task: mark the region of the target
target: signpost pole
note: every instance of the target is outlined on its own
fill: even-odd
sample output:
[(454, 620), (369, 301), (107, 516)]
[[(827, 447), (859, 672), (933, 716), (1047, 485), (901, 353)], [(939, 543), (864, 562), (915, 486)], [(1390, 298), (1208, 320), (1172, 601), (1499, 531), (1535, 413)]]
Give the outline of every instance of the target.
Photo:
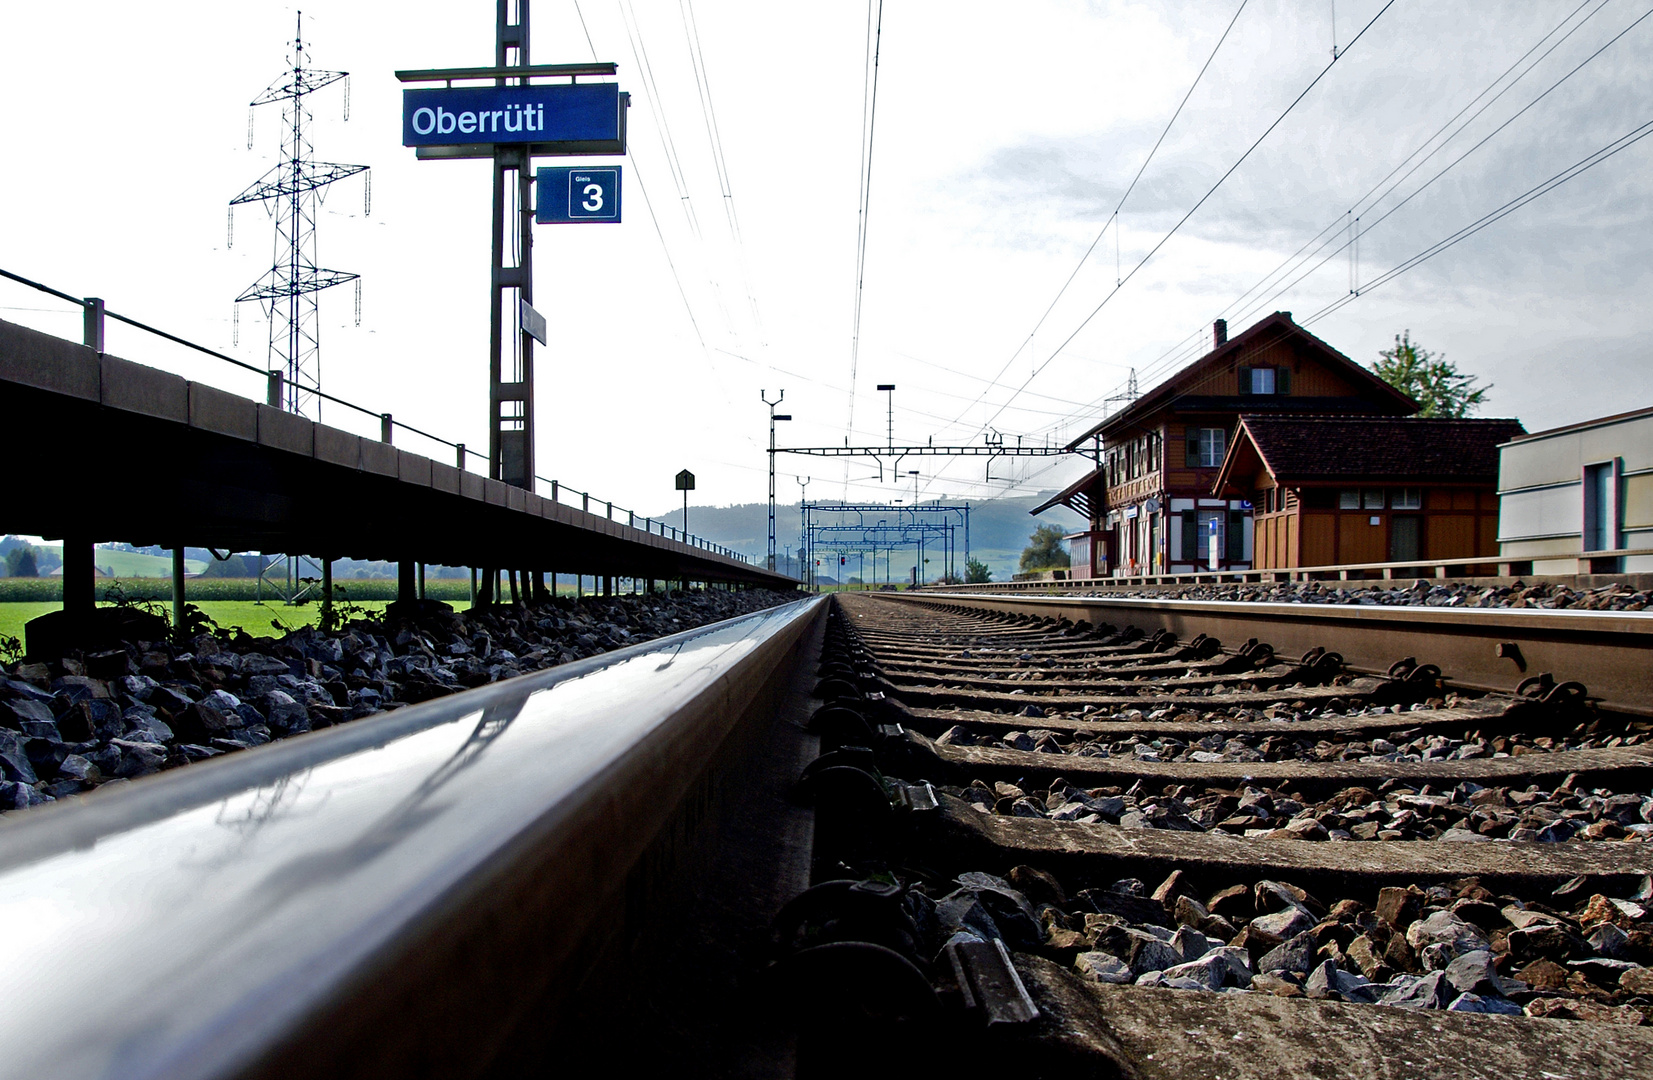
[(683, 510), (682, 527), (680, 538), (686, 543), (690, 537), (687, 528), (687, 511), (688, 493), (695, 489), (696, 481), (693, 473), (686, 469), (679, 472), (675, 478), (675, 488), (683, 492)]
[[(490, 346), (490, 477), (532, 491), (535, 473), (534, 447), (533, 338), (522, 324), (521, 303), (532, 303), (532, 210), (530, 156), (527, 145), (496, 143), (493, 148), (493, 211), (492, 218)], [(529, 0), (514, 0), (518, 21), (509, 21), (513, 0), (496, 0), (496, 67), (527, 67), (529, 63)], [(506, 360), (506, 334), (513, 334), (516, 346)], [(496, 86), (508, 86), (508, 78), (497, 78)], [(526, 76), (518, 84), (529, 85)]]

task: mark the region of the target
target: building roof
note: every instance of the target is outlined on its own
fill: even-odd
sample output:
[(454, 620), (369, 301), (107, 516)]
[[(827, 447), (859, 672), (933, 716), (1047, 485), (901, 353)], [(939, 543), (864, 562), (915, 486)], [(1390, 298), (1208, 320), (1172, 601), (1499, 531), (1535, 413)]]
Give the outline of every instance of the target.
[(1057, 505), (1065, 505), (1089, 519), (1092, 515), (1092, 511), (1101, 494), (1100, 486), (1103, 481), (1103, 469), (1097, 468), (1083, 476), (1067, 487), (1031, 510), (1030, 515), (1036, 516)]
[(1341, 481), (1405, 481), (1496, 482), (1499, 466), (1498, 445), (1525, 433), (1518, 420), (1494, 418), (1442, 419), (1322, 415), (1289, 417), (1243, 415), (1216, 482), (1216, 491), (1228, 485), (1235, 472), (1258, 460), (1278, 483), (1333, 483)]
[(1512, 441), (1536, 440), (1567, 433), (1636, 420), (1653, 416), (1653, 406), (1625, 412), (1522, 435)]
[(1204, 378), (1239, 354), (1291, 336), (1318, 354), (1323, 362), (1369, 390), (1369, 400), (1285, 395), (1263, 407), (1321, 412), (1329, 410), (1344, 412), (1364, 411), (1362, 403), (1374, 412), (1386, 405), (1395, 412), (1409, 414), (1417, 411), (1418, 403), (1293, 321), (1290, 312), (1277, 311), (1226, 341), (1146, 393), (1122, 411), (1097, 423), (1066, 446), (1070, 451), (1097, 434), (1130, 426), (1154, 411), (1174, 403), (1188, 408), (1231, 409), (1237, 405), (1247, 411), (1257, 408), (1254, 397), (1216, 398), (1190, 394)]

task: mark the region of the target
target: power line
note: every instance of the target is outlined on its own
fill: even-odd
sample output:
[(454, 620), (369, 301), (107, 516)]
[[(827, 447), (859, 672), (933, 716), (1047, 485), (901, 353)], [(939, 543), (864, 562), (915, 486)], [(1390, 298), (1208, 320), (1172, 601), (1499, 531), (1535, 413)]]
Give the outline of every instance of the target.
[[(1312, 258), (1323, 249), (1347, 215), (1362, 214), (1378, 203), (1468, 126), (1605, 6), (1611, 0), (1600, 0), (1595, 10), (1489, 101), (1473, 116), (1414, 165), (1381, 195), (1374, 199), (1377, 192), (1531, 55), (1594, 0), (1584, 0), (1576, 7), (1402, 160), (1355, 202), (1346, 215), (1339, 215), (1217, 314), (1242, 322), (1257, 311), (1270, 305), (1302, 279), (1298, 279), (1244, 309), (1238, 308), (1250, 296), (1303, 257)], [(1169, 367), (1174, 368), (1201, 354), (1204, 347), (1201, 341), (1208, 328), (1203, 324), (1143, 368), (1142, 375), (1150, 378)]]
[(1649, 120), (1477, 219), (1425, 248), (1365, 284), (1359, 292), (1347, 293), (1330, 302), (1303, 320), (1301, 324), (1306, 327), (1321, 320), (1364, 295), (1386, 284), (1482, 230), (1653, 134), (1653, 120)]
[(1094, 318), (1181, 228), (1294, 110), (1326, 75), (1394, 4), (1395, 0), (1388, 0), (1331, 62), (1327, 64), (1205, 193), (1133, 267), (1078, 325), (995, 411), (977, 430), (984, 431), (1010, 404), (1089, 324)]
[(630, 0), (625, 0), (619, 7), (635, 60), (642, 75), (643, 85), (667, 159), (676, 190), (693, 238), (699, 250), (708, 288), (716, 305), (727, 336), (735, 336), (734, 324), (712, 267), (708, 246), (690, 195), (687, 173), (677, 149), (644, 38), (642, 27)]
[(597, 53), (579, 3), (579, 0), (573, 0), (573, 4), (584, 35), (591, 51), (593, 60), (597, 60)]
[[(1595, 9), (1494, 96), (1486, 104), (1377, 197), (1371, 197), (1410, 162), (1581, 11), (1593, 0), (1585, 0), (1516, 60), (1357, 201), (1348, 213), (1364, 212), (1379, 203), (1481, 115), (1606, 6), (1609, 0), (1600, 0)], [(1348, 242), (1333, 249), (1311, 267), (1243, 310), (1234, 312), (1241, 302), (1292, 263), (1302, 264), (1320, 254), (1335, 238), (1337, 229), (1346, 216), (1341, 214), (1295, 252), (1219, 313), (1243, 320), (1275, 303), (1329, 261), (1349, 248)], [(1652, 9), (1627, 26), (1578, 65), (1567, 72), (1499, 126), (1361, 231), (1364, 236), (1475, 152), (1594, 59), (1652, 13)], [(1145, 370), (1151, 375), (1198, 356), (1204, 347), (1198, 342), (1204, 331), (1203, 325), (1163, 354)], [(1315, 247), (1302, 262), (1298, 261), (1311, 246)]]
[[(1368, 232), (1382, 223), (1443, 177), (1460, 163), (1479, 150), (1521, 116), (1531, 109), (1580, 70), (1601, 55), (1604, 51), (1650, 15), (1653, 15), (1653, 9), (1650, 9), (1587, 57), (1583, 61), (1563, 75), (1516, 112), (1505, 120), (1480, 140), (1411, 192), (1366, 227), (1362, 232)], [(1564, 38), (1556, 44), (1506, 87), (1446, 140), (1448, 142), (1463, 130), (1509, 90), (1537, 64), (1547, 57), (1605, 5), (1608, 0), (1602, 0), (1600, 5)], [(1330, 260), (1347, 250), (1352, 240), (1333, 249), (1311, 267), (1275, 292), (1272, 298), (1259, 306), (1265, 306), (1299, 284)], [(1411, 169), (1372, 202), (1374, 206), (1392, 193), (1399, 185), (1445, 146), (1445, 141), (1441, 145), (1414, 165)], [(1329, 237), (1318, 246), (1313, 254), (1317, 254), (1331, 241)], [(1351, 288), (1351, 292), (1358, 292), (1361, 288), (1358, 279)], [(1323, 235), (1333, 228), (1336, 222), (1321, 234)], [(1254, 305), (1251, 310), (1255, 311), (1258, 305)]]
[[(1380, 287), (1494, 223), (1607, 160), (1653, 133), (1653, 120), (1649, 120), (1473, 222), (1426, 248), (1372, 280), (1363, 292)], [(1358, 298), (1360, 294), (1350, 293), (1337, 299), (1304, 320), (1307, 325), (1319, 320)]]
[[(1114, 227), (1117, 239), (1119, 213), (1201, 81), (1249, 1), (1241, 0), (1240, 4), (1196, 76), (1157, 139), (1096, 236), (1023, 341), (1007, 360), (997, 375), (988, 381), (988, 389), (975, 399), (972, 407), (983, 399), (992, 387), (997, 385), (1023, 350), (1030, 347), (1035, 337), (1110, 228)], [(961, 412), (955, 423), (966, 414)]]
[(756, 298), (747, 269), (744, 242), (740, 227), (730, 176), (715, 110), (715, 100), (712, 94), (709, 76), (698, 31), (698, 25), (691, 0), (680, 0), (680, 12), (690, 50), (690, 57), (702, 106), (702, 113), (712, 151), (714, 165), (726, 218), (734, 246), (742, 283), (754, 323), (754, 330), (762, 337), (762, 323)]
[(665, 258), (669, 267), (688, 316), (702, 350), (707, 350), (707, 345), (686, 293), (653, 207), (635, 155), (628, 152), (627, 156), (631, 162), (634, 177), (643, 196)]
[[(871, 66), (869, 80), (864, 72), (862, 159), (858, 208), (855, 295), (853, 316), (851, 362), (851, 392), (848, 427), (853, 429), (854, 407), (854, 390), (857, 374), (863, 299), (864, 271), (870, 211), (870, 198), (875, 140), (878, 79), (881, 47), (882, 0), (878, 0), (876, 23), (870, 43)], [(869, 25), (873, 23), (872, 4), (869, 0)]]

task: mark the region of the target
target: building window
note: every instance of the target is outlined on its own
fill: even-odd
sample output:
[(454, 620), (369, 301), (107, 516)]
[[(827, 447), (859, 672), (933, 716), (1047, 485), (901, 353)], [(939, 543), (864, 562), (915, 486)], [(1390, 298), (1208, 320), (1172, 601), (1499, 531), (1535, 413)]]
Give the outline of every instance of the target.
[(1288, 366), (1272, 367), (1255, 367), (1241, 366), (1237, 368), (1238, 380), (1238, 390), (1241, 395), (1290, 395), (1291, 370)]
[(1344, 490), (1339, 493), (1338, 509), (1348, 509), (1360, 509), (1360, 492), (1356, 490)]
[(1363, 505), (1365, 509), (1383, 509), (1385, 504), (1385, 492), (1380, 489), (1369, 489), (1364, 492), (1364, 500)]
[(1393, 496), (1391, 507), (1397, 510), (1414, 510), (1422, 508), (1421, 489), (1407, 489), (1403, 488), (1396, 491)]
[(1231, 545), (1227, 534), (1228, 512), (1223, 510), (1193, 510), (1182, 513), (1182, 532), (1181, 560), (1204, 567), (1209, 565), (1210, 540), (1214, 529), (1220, 560)]
[(1226, 450), (1226, 430), (1222, 428), (1189, 428), (1188, 451), (1189, 463), (1191, 467), (1213, 468), (1221, 466)]

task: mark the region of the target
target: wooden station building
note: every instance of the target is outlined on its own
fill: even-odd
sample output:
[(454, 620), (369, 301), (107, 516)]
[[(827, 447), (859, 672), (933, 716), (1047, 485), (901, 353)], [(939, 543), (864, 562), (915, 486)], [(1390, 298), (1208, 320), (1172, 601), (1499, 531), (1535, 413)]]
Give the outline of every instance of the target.
[(1526, 433), (1513, 419), (1434, 419), (1361, 416), (1249, 416), (1243, 416), (1213, 487), (1218, 493), (1246, 501), (1253, 509), (1253, 570), (1496, 556), (1499, 552), (1499, 446)]
[(1093, 456), (1097, 468), (1032, 512), (1064, 504), (1088, 518), (1090, 529), (1069, 537), (1073, 577), (1135, 576), (1208, 570), (1214, 537), (1219, 570), (1253, 569), (1257, 555), (1251, 492), (1218, 493), (1217, 481), (1242, 418), (1331, 414), (1344, 417), (1401, 418), (1417, 412), (1417, 403), (1297, 324), (1288, 312), (1275, 312), (1230, 340), (1224, 320), (1213, 324), (1213, 349), (1119, 412), (1102, 420), (1067, 447)]

